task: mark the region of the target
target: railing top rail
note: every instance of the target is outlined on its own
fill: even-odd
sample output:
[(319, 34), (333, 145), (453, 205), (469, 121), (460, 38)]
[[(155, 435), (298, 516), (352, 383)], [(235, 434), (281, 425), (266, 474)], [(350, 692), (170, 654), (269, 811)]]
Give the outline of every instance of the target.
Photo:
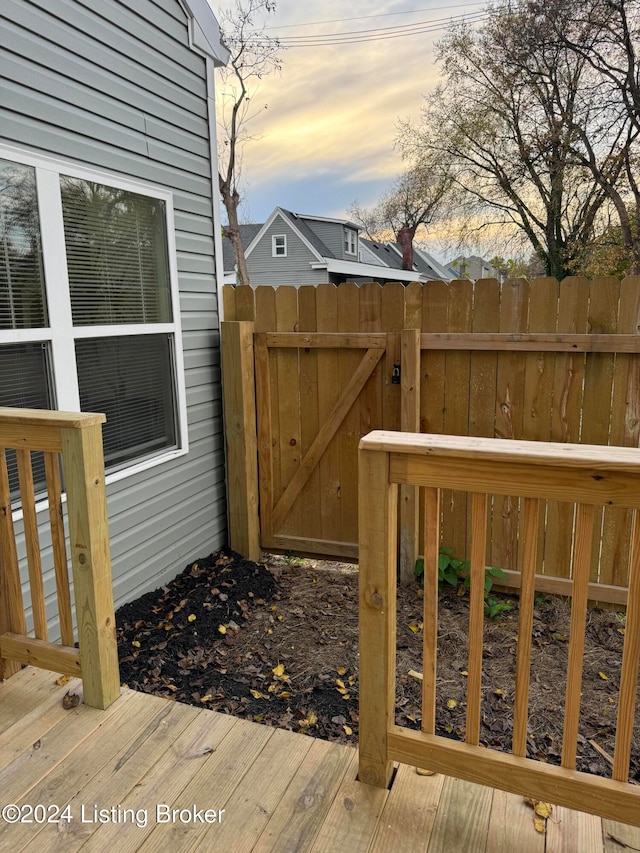
[(17, 426), (40, 426), (60, 429), (65, 428), (82, 429), (106, 422), (106, 416), (102, 413), (85, 413), (16, 408), (0, 407), (0, 441), (2, 425)]
[(415, 433), (375, 430), (361, 439), (359, 447), (364, 450), (376, 450), (396, 454), (403, 454), (443, 459), (454, 458), (462, 460), (521, 464), (570, 469), (585, 468), (629, 473), (640, 475), (640, 449), (632, 448), (582, 444), (568, 444), (549, 442)]

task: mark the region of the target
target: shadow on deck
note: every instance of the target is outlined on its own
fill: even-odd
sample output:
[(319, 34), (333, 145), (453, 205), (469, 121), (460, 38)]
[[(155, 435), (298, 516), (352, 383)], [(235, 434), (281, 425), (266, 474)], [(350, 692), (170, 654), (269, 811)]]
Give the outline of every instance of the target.
[(358, 755), (352, 748), (261, 725), (128, 690), (105, 712), (83, 705), (66, 711), (61, 703), (65, 692), (83, 690), (78, 678), (61, 687), (52, 672), (27, 668), (0, 685), (0, 807), (15, 804), (23, 822), (10, 824), (11, 808), (0, 822), (0, 851), (106, 850), (112, 842), (120, 850), (224, 850), (240, 853), (247, 851), (412, 851), (512, 853), (567, 851), (617, 851), (640, 848), (640, 829), (555, 807), (544, 836), (534, 830), (531, 810), (520, 797), (443, 776), (420, 777), (411, 766), (400, 765), (389, 791), (356, 782)]

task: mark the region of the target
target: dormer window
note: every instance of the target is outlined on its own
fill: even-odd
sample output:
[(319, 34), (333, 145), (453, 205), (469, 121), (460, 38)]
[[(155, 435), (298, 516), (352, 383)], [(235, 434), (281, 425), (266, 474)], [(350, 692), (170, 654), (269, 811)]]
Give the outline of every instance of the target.
[(353, 230), (354, 229), (345, 228), (344, 235), (344, 248), (345, 254), (357, 255), (357, 231)]
[(272, 235), (272, 257), (287, 257), (287, 242), (286, 235)]

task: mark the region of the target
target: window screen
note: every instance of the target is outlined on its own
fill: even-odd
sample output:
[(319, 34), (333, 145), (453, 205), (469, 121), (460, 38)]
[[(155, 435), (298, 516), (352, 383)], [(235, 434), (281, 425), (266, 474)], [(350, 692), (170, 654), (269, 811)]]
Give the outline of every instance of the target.
[(0, 159), (0, 329), (42, 328), (47, 325), (38, 209), (36, 188), (35, 169)]
[(163, 201), (81, 179), (60, 176), (67, 261), (73, 321), (75, 326), (166, 322), (172, 321), (165, 206)]
[(136, 457), (176, 446), (176, 414), (174, 405), (172, 336), (158, 334), (85, 339), (75, 342), (81, 407), (84, 412), (106, 412), (107, 421), (103, 428), (103, 441), (106, 466), (112, 467), (126, 462)]

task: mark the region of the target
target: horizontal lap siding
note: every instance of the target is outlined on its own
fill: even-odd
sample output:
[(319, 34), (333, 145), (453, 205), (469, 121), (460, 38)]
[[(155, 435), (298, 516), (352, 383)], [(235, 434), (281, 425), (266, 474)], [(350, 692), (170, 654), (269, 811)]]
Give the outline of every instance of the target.
[[(190, 446), (189, 454), (108, 486), (108, 504), (116, 606), (170, 579), (188, 562), (221, 546), (226, 540), (224, 465), (222, 434), (218, 315), (216, 293), (205, 69), (205, 60), (189, 48), (187, 17), (176, 0), (58, 0), (4, 0), (0, 6), (0, 142), (109, 173), (159, 186), (173, 192)], [(55, 594), (48, 526), (41, 530), (48, 612), (55, 632)], [(24, 555), (24, 542), (18, 522), (19, 548)]]

